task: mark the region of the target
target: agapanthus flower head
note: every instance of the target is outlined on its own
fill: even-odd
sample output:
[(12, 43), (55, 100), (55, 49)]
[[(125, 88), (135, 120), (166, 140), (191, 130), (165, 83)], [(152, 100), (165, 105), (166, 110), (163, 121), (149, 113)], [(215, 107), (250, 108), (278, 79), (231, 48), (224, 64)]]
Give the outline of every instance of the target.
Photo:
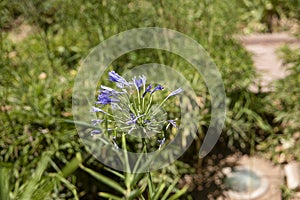
[[(93, 135), (99, 134), (103, 132), (101, 135), (111, 134), (113, 129), (114, 136), (120, 132), (123, 134), (136, 134), (140, 137), (141, 135), (149, 139), (158, 134), (164, 134), (159, 136), (164, 139), (158, 140), (160, 149), (166, 140), (164, 133), (163, 126), (167, 129), (171, 126), (178, 128), (176, 124), (175, 120), (167, 120), (167, 114), (163, 107), (168, 98), (178, 94), (184, 90), (180, 88), (172, 92), (159, 103), (157, 100), (161, 96), (157, 95), (157, 99), (153, 93), (164, 89), (163, 85), (157, 85), (153, 88), (151, 83), (146, 86), (146, 77), (142, 75), (138, 77), (134, 77), (130, 83), (124, 78), (112, 70), (109, 74), (109, 80), (116, 83), (118, 88), (114, 89), (113, 88), (101, 85), (95, 106), (93, 106), (91, 111), (97, 113), (98, 117), (105, 115), (106, 123), (102, 123), (104, 119), (93, 119), (92, 124), (98, 127), (90, 133)], [(104, 107), (108, 105), (112, 106), (109, 111), (104, 111)], [(149, 99), (144, 97), (149, 93)], [(112, 142), (116, 147), (116, 141), (114, 140)], [(135, 86), (136, 90), (132, 90)]]

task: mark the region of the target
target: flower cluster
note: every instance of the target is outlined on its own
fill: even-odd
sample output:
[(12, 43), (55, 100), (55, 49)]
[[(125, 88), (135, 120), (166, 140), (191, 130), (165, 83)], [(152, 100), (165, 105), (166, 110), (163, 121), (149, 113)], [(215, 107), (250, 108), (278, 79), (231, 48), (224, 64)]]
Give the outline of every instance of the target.
[[(101, 85), (95, 106), (92, 107), (92, 112), (101, 113), (111, 122), (117, 123), (117, 126), (111, 129), (117, 129), (124, 134), (142, 134), (141, 136), (149, 138), (155, 134), (160, 133), (165, 125), (167, 130), (171, 126), (177, 128), (175, 120), (166, 120), (167, 115), (162, 106), (169, 98), (182, 92), (183, 88), (178, 88), (165, 97), (160, 104), (153, 104), (153, 96), (158, 92), (165, 89), (160, 85), (146, 84), (147, 78), (143, 75), (138, 77), (134, 77), (132, 81), (128, 81), (124, 78), (115, 72), (112, 71), (108, 73), (110, 81), (115, 82), (118, 89), (116, 90), (106, 86)], [(104, 119), (94, 119), (91, 123), (95, 126), (101, 125), (104, 121)], [(91, 134), (94, 135), (103, 133), (102, 129), (92, 130)], [(108, 104), (111, 105), (111, 112), (105, 111), (104, 112), (103, 107)], [(163, 145), (166, 139), (164, 137), (160, 140), (158, 140), (159, 148)]]

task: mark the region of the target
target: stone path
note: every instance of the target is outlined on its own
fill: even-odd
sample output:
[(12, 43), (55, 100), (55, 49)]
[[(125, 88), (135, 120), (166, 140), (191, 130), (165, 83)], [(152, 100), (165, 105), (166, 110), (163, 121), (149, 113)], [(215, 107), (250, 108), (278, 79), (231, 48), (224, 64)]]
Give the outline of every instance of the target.
[(279, 79), (284, 78), (288, 73), (283, 65), (283, 62), (278, 56), (277, 50), (284, 45), (288, 45), (293, 48), (300, 48), (300, 40), (295, 38), (291, 36), (286, 33), (274, 33), (270, 34), (257, 34), (246, 36), (242, 36), (236, 37), (242, 44), (253, 56), (254, 64), (260, 77), (257, 81), (257, 84), (249, 88), (253, 91), (257, 93), (258, 89), (257, 85), (260, 85), (262, 87), (262, 91), (268, 91), (272, 90), (272, 82)]

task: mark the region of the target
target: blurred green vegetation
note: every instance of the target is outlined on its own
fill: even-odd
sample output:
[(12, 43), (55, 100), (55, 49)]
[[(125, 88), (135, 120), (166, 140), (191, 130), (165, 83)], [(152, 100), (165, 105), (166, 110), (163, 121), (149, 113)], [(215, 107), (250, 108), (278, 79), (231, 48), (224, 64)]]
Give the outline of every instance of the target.
[[(284, 49), (286, 61), (291, 64), (289, 76), (278, 82), (274, 92), (266, 93), (251, 93), (248, 88), (256, 76), (250, 56), (234, 38), (240, 28), (255, 20), (268, 27), (267, 19), (269, 14), (299, 20), (299, 1), (259, 1), (255, 2), (234, 0), (229, 2), (213, 0), (194, 1), (128, 0), (123, 1), (93, 0), (86, 1), (56, 0), (37, 1), (1, 0), (0, 5), (0, 131), (0, 199), (100, 199), (110, 193), (117, 195), (116, 188), (109, 183), (119, 182), (122, 178), (105, 167), (90, 155), (81, 142), (73, 125), (64, 122), (64, 119), (72, 119), (71, 107), (73, 82), (81, 60), (88, 54), (90, 50), (102, 41), (122, 31), (139, 27), (162, 27), (176, 30), (193, 38), (205, 48), (218, 66), (223, 78), (227, 97), (227, 111), (226, 124), (221, 139), (229, 148), (248, 151), (260, 143), (262, 151), (277, 146), (279, 137), (291, 138), (300, 128), (299, 116), (300, 102), (299, 88), (300, 56), (296, 53), (291, 54), (288, 49)], [(142, 50), (127, 54), (116, 60), (110, 68), (122, 72), (136, 65), (149, 62), (157, 62), (171, 66), (180, 71), (191, 83), (200, 99), (203, 116), (199, 123), (200, 128), (198, 133), (200, 145), (209, 125), (210, 97), (201, 77), (182, 59), (170, 53), (154, 50)], [(195, 166), (179, 161), (168, 168), (153, 173), (153, 181), (159, 192), (155, 198), (162, 198), (164, 193), (174, 194), (181, 189), (173, 182), (173, 177), (180, 178), (183, 174), (192, 172)], [(195, 151), (187, 155), (196, 163), (198, 158)], [(164, 185), (159, 185), (162, 181), (159, 177), (164, 177)], [(142, 176), (139, 185), (144, 185)], [(294, 158), (300, 160), (298, 152)], [(197, 150), (199, 144), (193, 144)]]
[(285, 20), (285, 21), (293, 19), (299, 20), (300, 18), (299, 12), (300, 4), (300, 0), (291, 0), (287, 1), (283, 0), (259, 0), (255, 1), (247, 0), (241, 0), (240, 5), (246, 10), (241, 16), (241, 20), (247, 23), (247, 30), (250, 31), (275, 32), (273, 31), (279, 30), (283, 31), (288, 30), (288, 27), (283, 24), (283, 26), (278, 26), (281, 20)]

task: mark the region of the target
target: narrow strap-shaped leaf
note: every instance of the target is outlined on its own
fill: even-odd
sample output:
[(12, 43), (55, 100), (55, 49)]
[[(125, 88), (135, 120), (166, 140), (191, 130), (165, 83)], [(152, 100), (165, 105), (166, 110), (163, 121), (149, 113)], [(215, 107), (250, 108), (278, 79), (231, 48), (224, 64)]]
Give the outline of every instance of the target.
[(153, 185), (150, 175), (149, 177), (150, 172), (149, 171), (147, 179), (148, 187), (148, 194), (149, 198), (151, 198), (154, 191)]
[(188, 188), (187, 186), (178, 191), (167, 200), (176, 200), (181, 196), (186, 193), (186, 192)]
[(162, 197), (161, 200), (166, 200), (170, 194), (177, 183), (179, 179), (179, 178), (175, 179), (174, 181), (168, 188)]
[(80, 163), (80, 168), (85, 171), (98, 180), (114, 189), (123, 194), (125, 194), (126, 191), (120, 184), (113, 180), (97, 172), (96, 172), (93, 170), (86, 167), (81, 164)]
[[(35, 187), (37, 187), (37, 188), (33, 193), (30, 200), (36, 200), (45, 199), (50, 196), (50, 195), (58, 181), (56, 179), (49, 176), (48, 177), (44, 177)], [(22, 199), (21, 199), (19, 200), (24, 200)]]
[(68, 162), (62, 170), (61, 173), (64, 178), (68, 177), (70, 175), (77, 170), (77, 169), (82, 161), (81, 154), (79, 153), (77, 153), (75, 157), (69, 162)]
[(161, 182), (157, 188), (157, 191), (156, 189), (154, 196), (150, 199), (154, 200), (158, 200), (161, 194), (165, 187), (165, 183), (163, 182)]
[(31, 200), (32, 198), (31, 199), (34, 190), (35, 191), (40, 180), (41, 180), (42, 176), (48, 165), (50, 158), (50, 153), (47, 152), (43, 153), (42, 157), (38, 164), (37, 168), (34, 173), (33, 176), (26, 185), (22, 194), (21, 199), (24, 200)]
[(124, 175), (118, 172), (107, 167), (104, 167), (104, 169), (108, 171), (117, 176), (123, 180), (125, 179)]
[(87, 128), (91, 128), (97, 130), (103, 130), (99, 128), (100, 127), (94, 126), (91, 124), (84, 122), (80, 121), (76, 121), (65, 119), (61, 119), (62, 122), (68, 123), (80, 126)]
[(142, 193), (140, 189), (136, 189), (136, 190), (131, 191), (127, 198), (129, 200), (134, 200), (135, 198), (136, 197), (140, 195)]
[(99, 192), (98, 195), (105, 198), (113, 200), (121, 200), (123, 199), (119, 197), (108, 193), (103, 192)]
[(74, 198), (75, 200), (79, 200), (77, 193), (76, 186), (69, 182), (69, 181), (59, 174), (53, 174), (54, 178), (55, 177), (61, 182), (70, 190), (71, 190), (74, 196)]
[(11, 171), (12, 165), (10, 164), (4, 163), (0, 163), (0, 199), (3, 200), (9, 200), (9, 182), (11, 175)]

